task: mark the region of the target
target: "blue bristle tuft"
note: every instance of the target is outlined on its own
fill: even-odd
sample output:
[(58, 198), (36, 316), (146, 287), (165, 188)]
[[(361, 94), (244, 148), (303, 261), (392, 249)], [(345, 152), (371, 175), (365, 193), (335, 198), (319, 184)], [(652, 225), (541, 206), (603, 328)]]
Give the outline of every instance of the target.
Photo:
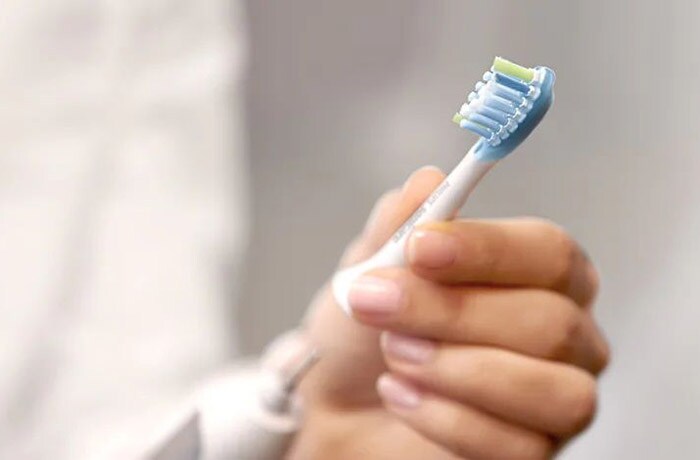
[(460, 123), (461, 127), (469, 130), (487, 139), (491, 138), (493, 134), (489, 129), (479, 124), (467, 119), (463, 119)]
[(488, 117), (476, 112), (469, 115), (468, 119), (475, 122), (488, 128), (494, 132), (498, 132), (501, 127), (500, 123)]
[(483, 106), (479, 108), (479, 113), (497, 122), (502, 125), (507, 124), (509, 119), (507, 114), (491, 108), (487, 106)]
[(520, 80), (498, 72), (494, 72), (493, 77), (495, 82), (524, 94), (528, 93), (530, 89), (530, 86)]
[[(500, 111), (509, 115), (513, 115), (516, 111), (516, 107), (510, 102), (492, 94), (485, 94), (482, 96), (483, 100), (483, 104), (495, 110)], [(478, 105), (477, 108), (478, 111)]]

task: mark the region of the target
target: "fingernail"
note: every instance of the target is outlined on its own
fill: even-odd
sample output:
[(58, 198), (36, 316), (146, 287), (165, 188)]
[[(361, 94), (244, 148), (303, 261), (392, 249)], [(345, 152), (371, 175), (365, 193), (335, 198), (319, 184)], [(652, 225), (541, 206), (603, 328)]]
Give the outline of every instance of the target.
[(381, 398), (390, 406), (403, 410), (409, 410), (417, 408), (422, 401), (422, 396), (416, 389), (388, 374), (384, 374), (377, 380), (377, 390)]
[(383, 351), (391, 357), (401, 360), (416, 364), (423, 364), (429, 361), (433, 356), (435, 349), (435, 345), (432, 341), (417, 338), (400, 335), (388, 332), (384, 332), (381, 337), (381, 343)]
[(398, 283), (392, 280), (370, 276), (363, 276), (354, 282), (350, 290), (348, 298), (351, 309), (355, 312), (374, 315), (389, 315), (396, 312), (401, 308), (403, 300), (403, 293), (401, 288)]
[(457, 253), (457, 242), (455, 238), (447, 233), (433, 230), (417, 229), (413, 233), (409, 241), (408, 252), (408, 258), (411, 264), (426, 268), (440, 268), (448, 266), (455, 261)]

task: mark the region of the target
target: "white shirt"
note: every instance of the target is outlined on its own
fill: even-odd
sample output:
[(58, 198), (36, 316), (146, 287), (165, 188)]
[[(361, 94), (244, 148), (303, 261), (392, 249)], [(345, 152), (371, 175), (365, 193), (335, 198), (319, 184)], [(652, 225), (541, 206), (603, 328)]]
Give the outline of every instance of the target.
[(245, 234), (245, 175), (241, 168), (240, 74), (244, 59), (240, 10), (228, 0), (175, 1), (73, 0), (4, 0), (0, 31), (0, 425), (0, 459), (72, 459), (99, 458), (149, 436), (159, 420), (207, 374), (228, 361), (236, 346), (231, 302), (236, 270)]

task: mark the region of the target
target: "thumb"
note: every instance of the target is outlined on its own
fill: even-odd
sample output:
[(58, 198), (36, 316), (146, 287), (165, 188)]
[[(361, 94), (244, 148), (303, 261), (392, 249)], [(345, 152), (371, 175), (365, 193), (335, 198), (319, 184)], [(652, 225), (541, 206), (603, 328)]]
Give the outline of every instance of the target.
[(445, 177), (444, 173), (439, 169), (433, 166), (426, 166), (415, 171), (405, 182), (402, 189), (394, 189), (384, 194), (376, 203), (369, 217), (362, 233), (348, 247), (341, 259), (340, 266), (343, 267), (353, 265), (366, 259), (376, 252), (429, 196)]
[[(359, 323), (345, 314), (336, 304), (331, 289), (327, 286), (319, 291), (303, 323), (310, 339), (319, 348), (322, 359), (302, 382), (302, 392), (308, 404), (353, 406), (380, 403), (375, 388), (376, 379), (386, 368), (379, 347), (379, 331)], [(444, 174), (435, 168), (427, 167), (416, 171), (406, 182), (402, 190), (390, 191), (377, 204), (363, 232), (346, 252), (342, 263), (346, 265), (356, 263), (372, 255), (418, 207), (442, 181)]]

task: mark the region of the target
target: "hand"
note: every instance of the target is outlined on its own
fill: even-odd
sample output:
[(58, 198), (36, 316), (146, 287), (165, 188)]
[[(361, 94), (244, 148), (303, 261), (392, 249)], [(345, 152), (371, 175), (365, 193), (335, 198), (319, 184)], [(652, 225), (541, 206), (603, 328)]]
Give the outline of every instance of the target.
[[(561, 229), (549, 223), (531, 219), (495, 221), (457, 221), (428, 224), (414, 231), (406, 247), (409, 267), (377, 270), (362, 277), (354, 286), (349, 297), (354, 319), (344, 316), (326, 287), (313, 305), (307, 324), (308, 332), (321, 348), (322, 360), (302, 388), (307, 405), (307, 419), (291, 458), (300, 460), (319, 459), (538, 459), (551, 458), (559, 448), (589, 424), (595, 412), (596, 392), (595, 377), (608, 362), (608, 348), (593, 319), (590, 306), (597, 290), (597, 274), (583, 252)], [(355, 263), (373, 253), (442, 180), (443, 174), (433, 169), (423, 169), (413, 175), (401, 191), (390, 192), (380, 201), (363, 235), (349, 250), (344, 263)]]

